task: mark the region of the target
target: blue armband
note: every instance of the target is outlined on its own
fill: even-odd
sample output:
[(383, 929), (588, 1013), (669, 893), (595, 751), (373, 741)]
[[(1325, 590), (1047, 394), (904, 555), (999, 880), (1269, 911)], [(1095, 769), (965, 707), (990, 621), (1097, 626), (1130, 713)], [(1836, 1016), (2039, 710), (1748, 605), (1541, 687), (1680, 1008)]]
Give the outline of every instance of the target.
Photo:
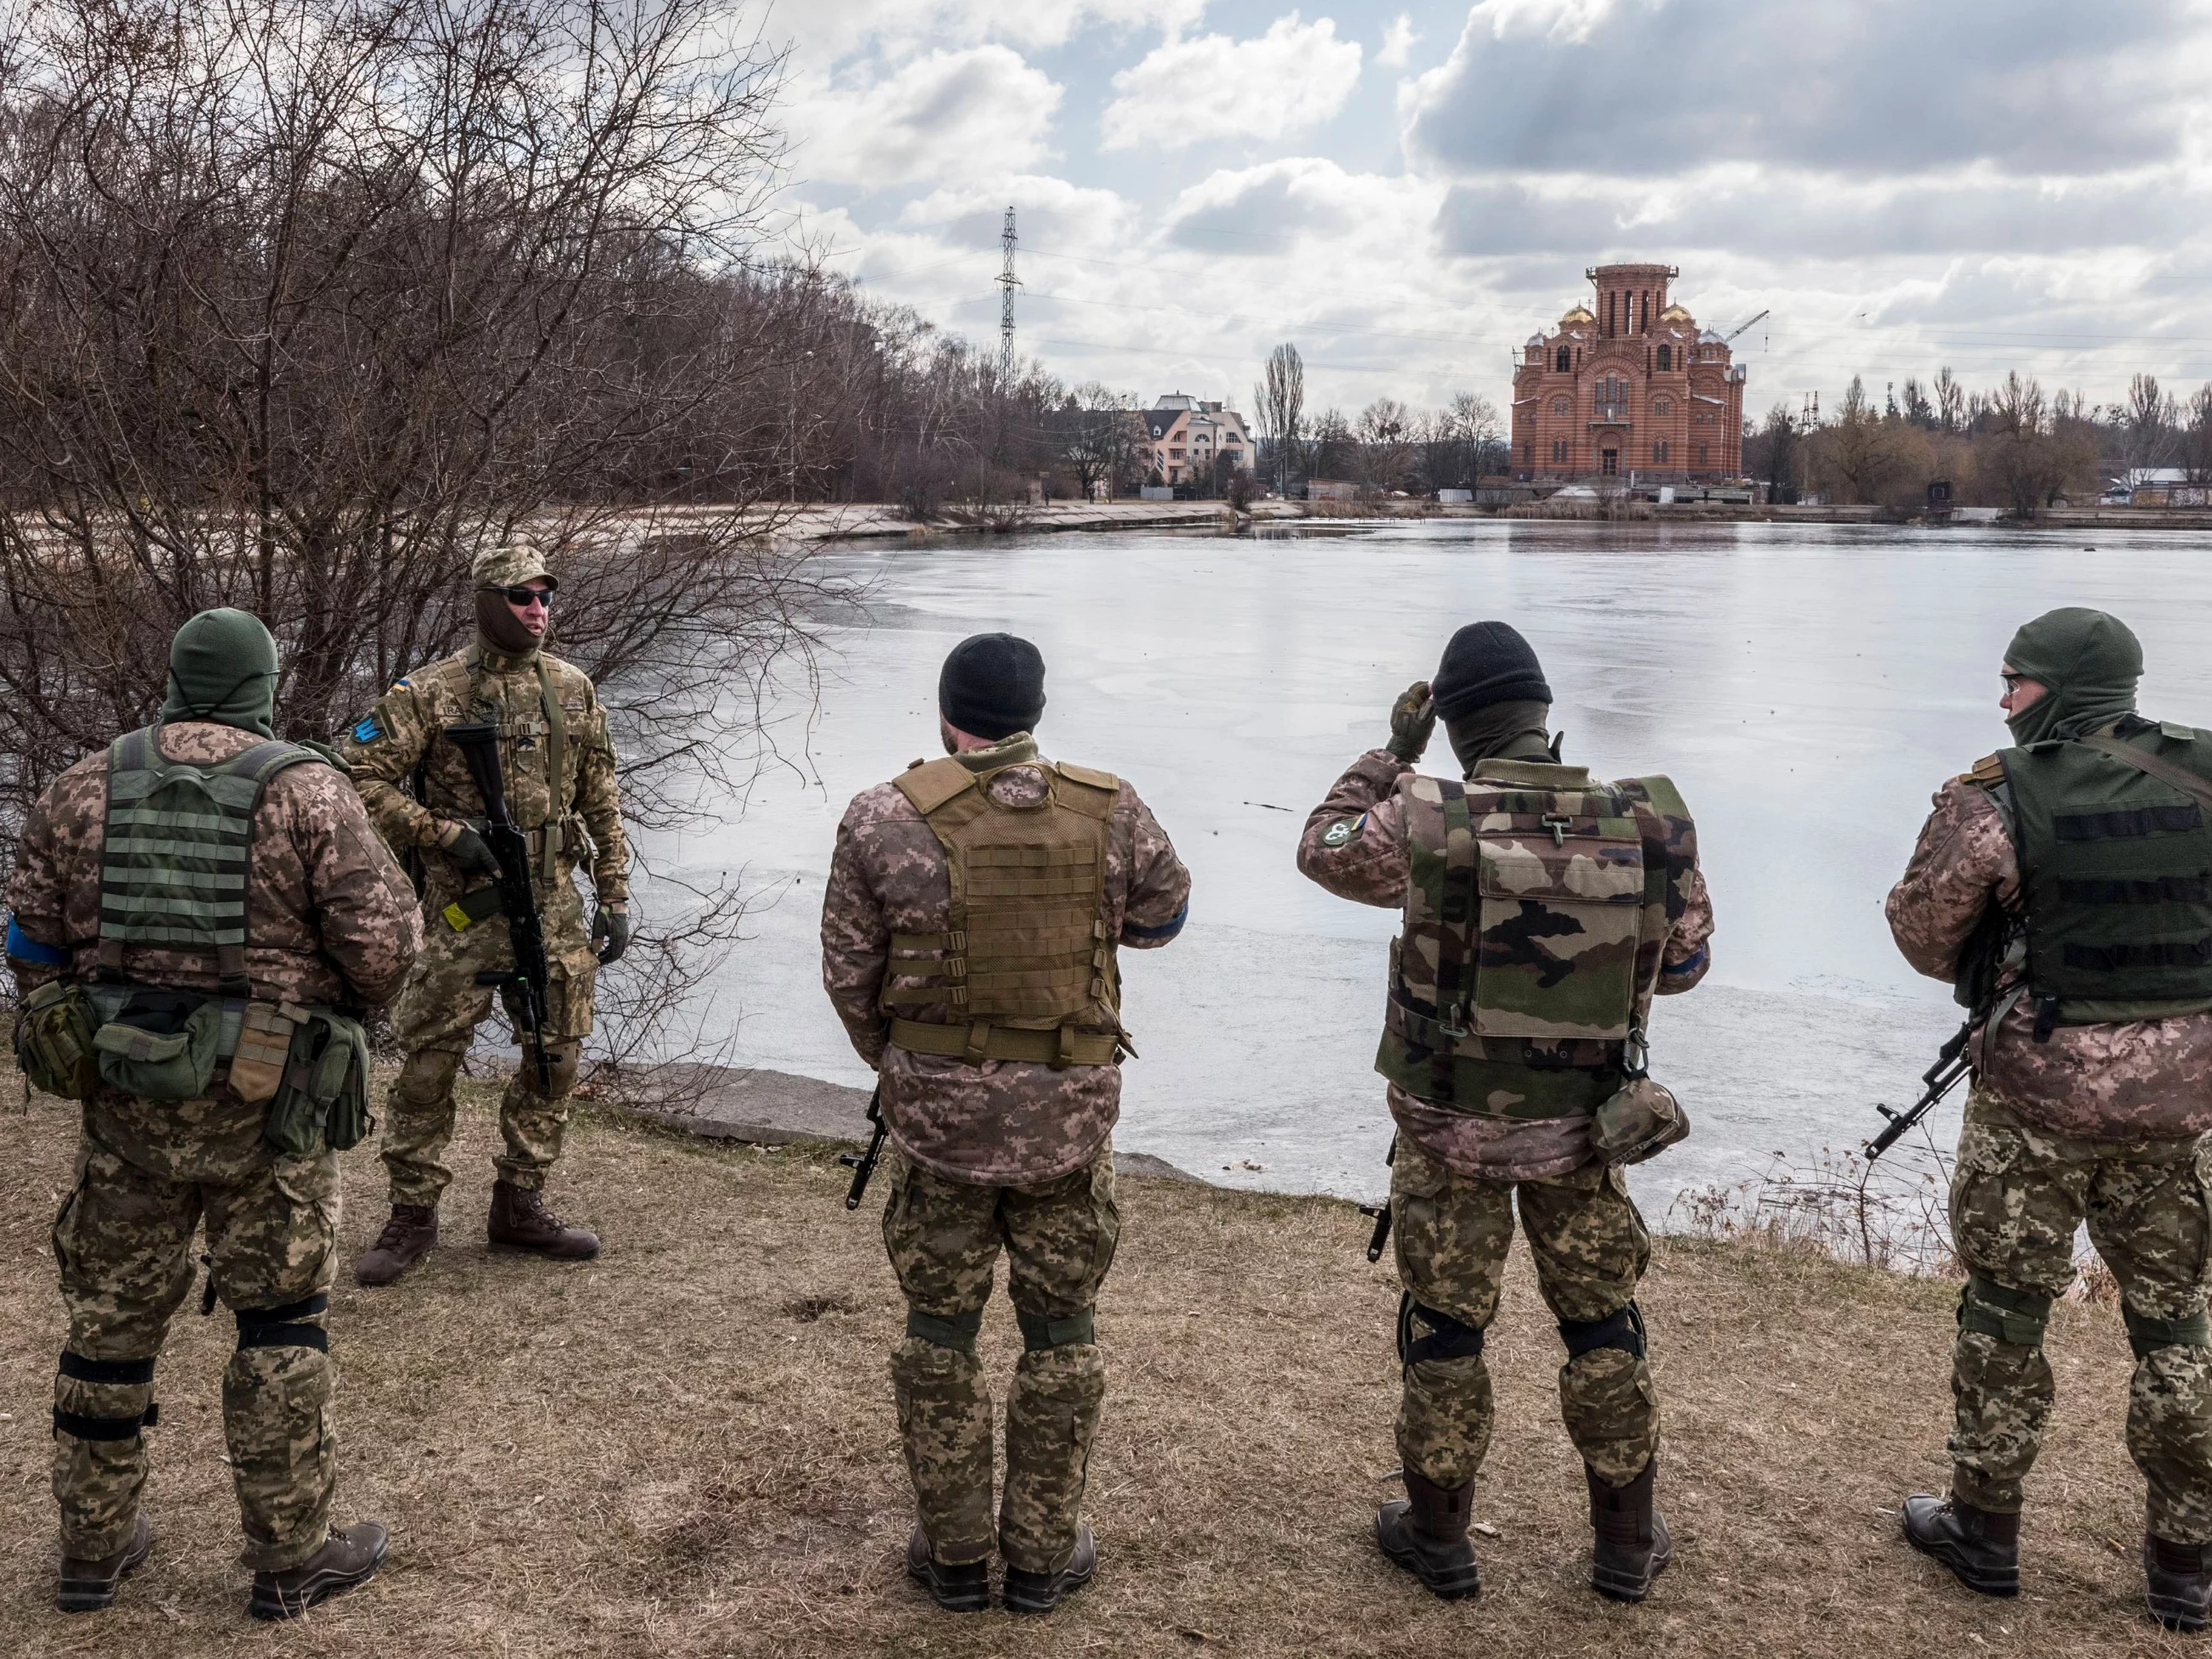
[(1701, 968), (1707, 958), (1708, 946), (1701, 943), (1695, 951), (1680, 963), (1669, 965), (1662, 963), (1662, 976), (1679, 976), (1687, 975)]
[(1169, 939), (1178, 934), (1187, 921), (1188, 906), (1187, 900), (1167, 922), (1153, 927), (1146, 927), (1125, 921), (1122, 935), (1128, 939), (1151, 941)]
[(11, 915), (6, 932), (5, 955), (15, 960), (39, 966), (66, 966), (70, 959), (67, 951), (36, 941), (23, 932), (16, 920)]

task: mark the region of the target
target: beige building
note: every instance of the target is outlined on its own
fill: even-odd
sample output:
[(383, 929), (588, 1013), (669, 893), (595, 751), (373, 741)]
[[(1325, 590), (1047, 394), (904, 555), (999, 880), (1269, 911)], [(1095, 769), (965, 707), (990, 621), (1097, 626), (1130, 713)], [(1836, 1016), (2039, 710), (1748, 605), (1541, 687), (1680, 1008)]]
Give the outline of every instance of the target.
[(1170, 487), (1204, 476), (1217, 457), (1250, 471), (1256, 463), (1255, 447), (1243, 416), (1216, 401), (1201, 401), (1176, 392), (1164, 396), (1140, 416), (1151, 456), (1151, 466)]

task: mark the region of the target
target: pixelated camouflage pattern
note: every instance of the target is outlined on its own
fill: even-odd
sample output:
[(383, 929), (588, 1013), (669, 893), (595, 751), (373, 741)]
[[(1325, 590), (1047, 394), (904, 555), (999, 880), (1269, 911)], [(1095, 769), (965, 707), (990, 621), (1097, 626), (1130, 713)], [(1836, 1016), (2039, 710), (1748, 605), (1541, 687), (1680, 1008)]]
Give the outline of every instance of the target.
[[(1498, 1313), (1517, 1199), (1541, 1291), (1556, 1320), (1580, 1322), (1605, 1318), (1632, 1301), (1650, 1257), (1649, 1233), (1618, 1170), (1592, 1164), (1558, 1179), (1516, 1182), (1469, 1179), (1411, 1141), (1401, 1146), (1393, 1171), (1393, 1231), (1400, 1281), (1418, 1304), (1469, 1326), (1487, 1329)], [(1480, 1470), (1492, 1436), (1495, 1413), (1486, 1361), (1480, 1353), (1405, 1365), (1396, 1443), (1404, 1464), (1442, 1487), (1462, 1486)], [(1608, 1346), (1593, 1350), (1561, 1366), (1559, 1381), (1563, 1422), (1583, 1458), (1609, 1484), (1624, 1486), (1639, 1474), (1657, 1449), (1660, 1415), (1648, 1360)], [(1425, 1336), (1431, 1328), (1415, 1315), (1413, 1335)]]
[[(331, 766), (302, 763), (272, 777), (255, 811), (249, 880), (246, 968), (258, 995), (313, 1005), (382, 1006), (398, 993), (422, 939), (413, 890), (371, 825), (345, 775)], [(105, 749), (68, 768), (46, 791), (27, 817), (9, 890), (9, 902), (27, 936), (72, 953), (69, 973), (88, 977), (96, 965), (107, 765)], [(133, 945), (125, 950), (124, 971), (136, 982), (213, 994), (220, 981), (212, 952)], [(264, 739), (241, 728), (194, 720), (161, 727), (161, 751), (170, 759), (209, 763), (229, 758)], [(27, 991), (65, 971), (15, 962), (17, 981)]]
[[(1955, 1249), (1966, 1267), (2008, 1289), (2056, 1298), (2074, 1282), (2075, 1231), (2086, 1222), (2093, 1245), (2115, 1277), (2125, 1306), (2150, 1319), (2182, 1322), (2205, 1310), (2212, 1272), (2212, 1144), (2196, 1137), (2118, 1145), (2053, 1133), (2013, 1111), (1989, 1091), (1977, 1089), (1969, 1100), (1949, 1204)], [(1961, 1328), (1954, 1348), (1954, 1489), (1968, 1503), (1996, 1512), (2017, 1512), (2054, 1399), (2053, 1373), (2042, 1348)], [(2136, 1362), (2130, 1382), (2125, 1440), (2148, 1484), (2148, 1530), (2178, 1543), (2212, 1542), (2212, 1348), (2178, 1344), (2155, 1347)]]
[[(52, 1237), (74, 1352), (97, 1360), (159, 1356), (172, 1318), (195, 1284), (194, 1231), (203, 1224), (217, 1295), (228, 1310), (277, 1307), (329, 1290), (340, 1202), (336, 1156), (324, 1152), (304, 1158), (277, 1155), (262, 1137), (264, 1109), (225, 1098), (156, 1103), (106, 1091), (85, 1105), (76, 1183), (61, 1207)], [(234, 1351), (222, 1382), (225, 1436), (246, 1540), (241, 1560), (254, 1571), (284, 1571), (312, 1555), (326, 1537), (335, 1482), (335, 1441), (329, 1410), (334, 1370), (330, 1358), (314, 1348), (284, 1346)], [(134, 1439), (104, 1441), (56, 1434), (52, 1472), (64, 1554), (93, 1559), (120, 1548), (133, 1528), (149, 1458), (165, 1431), (158, 1425)], [(133, 1415), (179, 1386), (158, 1370), (153, 1385), (94, 1383), (57, 1376), (56, 1407), (86, 1416)]]
[[(588, 676), (549, 653), (501, 653), (480, 638), (464, 651), (412, 672), (393, 686), (340, 744), (372, 819), (394, 850), (421, 849), (429, 871), (451, 875), (453, 867), (437, 846), (450, 823), (483, 817), (486, 810), (459, 750), (441, 735), (450, 726), (483, 720), (497, 726), (510, 815), (526, 832), (557, 822), (563, 838), (558, 882), (547, 882), (542, 863), (532, 864), (540, 888), (571, 885), (570, 873), (589, 852), (591, 881), (602, 904), (627, 899), (627, 842), (622, 821), (617, 763), (607, 719)], [(542, 654), (562, 712), (565, 730), (562, 779), (550, 779), (550, 731), (536, 664)], [(421, 800), (408, 793), (418, 762), (423, 769)]]
[[(988, 1060), (979, 1065), (887, 1047), (888, 1020), (881, 1010), (891, 933), (934, 933), (949, 928), (951, 895), (945, 851), (921, 815), (896, 785), (886, 782), (855, 796), (841, 823), (823, 900), (822, 931), (823, 984), (857, 1053), (882, 1073), (882, 1109), (894, 1142), (920, 1166), (952, 1179), (1000, 1185), (1048, 1181), (1091, 1164), (1118, 1118), (1121, 1078), (1116, 1065), (1075, 1066), (1058, 1071), (1042, 1062)], [(1103, 921), (1119, 946), (1147, 950), (1169, 943), (1188, 902), (1189, 875), (1138, 793), (1125, 780), (1117, 795), (1109, 829)], [(998, 770), (989, 787), (996, 793), (1042, 791), (1034, 739), (1018, 735), (959, 757), (979, 771)], [(915, 1018), (945, 1021), (953, 1016), (949, 1001), (909, 1009)], [(901, 975), (896, 984), (926, 986), (926, 977)]]
[[(988, 1305), (1000, 1250), (1009, 1257), (1008, 1295), (1018, 1311), (1044, 1319), (1066, 1319), (1093, 1307), (1120, 1239), (1110, 1145), (1086, 1166), (1048, 1182), (992, 1187), (942, 1178), (895, 1153), (883, 1227), (887, 1253), (911, 1309), (948, 1322), (978, 1316)], [(1006, 1564), (1031, 1571), (1054, 1571), (1066, 1565), (1077, 1541), (1088, 1462), (1100, 1420), (1106, 1374), (1104, 1350), (1094, 1341), (1024, 1350), (1006, 1402), (1006, 1473), (996, 1538)], [(895, 1352), (891, 1364), (902, 1437), (922, 1527), (939, 1562), (979, 1561), (989, 1554), (993, 1449), (990, 1392), (975, 1352), (908, 1335)]]
[[(1453, 1104), (1432, 1104), (1394, 1078), (1389, 1094), (1389, 1107), (1401, 1131), (1464, 1176), (1510, 1182), (1558, 1176), (1590, 1159), (1587, 1116), (1612, 1088), (1620, 1045), (1594, 1042), (1471, 1038), (1460, 1047), (1452, 1068)], [(1401, 780), (1413, 769), (1381, 749), (1355, 759), (1307, 820), (1297, 854), (1301, 871), (1328, 890), (1356, 902), (1402, 910), (1408, 902), (1413, 872)], [(1677, 853), (1689, 867), (1668, 872), (1681, 893), (1680, 914), (1661, 942), (1645, 941), (1656, 957), (1656, 994), (1674, 994), (1697, 986), (1709, 969), (1713, 912), (1692, 845)], [(1426, 1066), (1403, 1082), (1431, 1090)]]
[[(2212, 1012), (2106, 1024), (2057, 1025), (2043, 1043), (2033, 1041), (2033, 1008), (2005, 994), (2021, 982), (2017, 966), (2000, 976), (2000, 1018), (1981, 1028), (1972, 1048), (1978, 1084), (2027, 1121), (2057, 1134), (2099, 1140), (2173, 1139), (2212, 1131)], [(1887, 897), (1887, 916), (1899, 949), (1918, 972), (1948, 983), (1955, 981), (1960, 955), (1988, 902), (2014, 908), (2021, 902), (2018, 863), (2010, 831), (1990, 791), (1969, 774), (1948, 781), (1937, 793), (1905, 872)]]
[[(386, 1169), (392, 1203), (434, 1207), (453, 1176), (443, 1157), (454, 1132), (457, 1104), (453, 1085), (463, 1057), (460, 1049), (431, 1048), (409, 1054), (388, 1095), (380, 1152)], [(549, 1049), (554, 1063), (554, 1090), (550, 1098), (538, 1095), (534, 1059), (526, 1049), (501, 1094), (499, 1121), (505, 1150), (494, 1161), (498, 1177), (526, 1190), (541, 1190), (562, 1152), (571, 1110), (567, 1096), (574, 1081), (576, 1047)]]

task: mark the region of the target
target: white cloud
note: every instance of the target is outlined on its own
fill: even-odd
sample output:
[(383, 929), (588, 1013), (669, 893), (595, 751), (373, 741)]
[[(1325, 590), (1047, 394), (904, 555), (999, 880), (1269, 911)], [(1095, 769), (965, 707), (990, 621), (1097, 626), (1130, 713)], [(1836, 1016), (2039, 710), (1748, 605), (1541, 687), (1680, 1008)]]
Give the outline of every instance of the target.
[(1171, 27), (1193, 21), (1203, 9), (1204, 0), (806, 0), (770, 12), (765, 32), (773, 38), (790, 38), (806, 58), (823, 62), (868, 49), (898, 56), (921, 46), (946, 48), (998, 40), (1034, 48), (1060, 46), (1082, 31), (1098, 27), (1118, 31)]
[(860, 185), (872, 189), (921, 180), (964, 180), (998, 177), (1027, 169), (1043, 157), (1063, 88), (1017, 52), (1000, 44), (952, 51), (937, 50), (911, 59), (887, 77), (851, 73), (834, 82), (800, 82), (793, 87), (794, 173), (802, 177)]
[(1239, 41), (1220, 34), (1170, 38), (1134, 66), (1114, 76), (1115, 98), (1103, 114), (1103, 143), (1108, 149), (1176, 148), (1218, 139), (1276, 140), (1328, 121), (1342, 108), (1359, 78), (1364, 51), (1357, 42), (1337, 40), (1334, 20), (1323, 17), (1306, 25), (1295, 10), (1273, 23), (1261, 37)]
[(1401, 11), (1386, 28), (1383, 43), (1376, 53), (1375, 60), (1378, 66), (1395, 69), (1404, 68), (1409, 64), (1412, 48), (1423, 38), (1413, 26), (1410, 14)]

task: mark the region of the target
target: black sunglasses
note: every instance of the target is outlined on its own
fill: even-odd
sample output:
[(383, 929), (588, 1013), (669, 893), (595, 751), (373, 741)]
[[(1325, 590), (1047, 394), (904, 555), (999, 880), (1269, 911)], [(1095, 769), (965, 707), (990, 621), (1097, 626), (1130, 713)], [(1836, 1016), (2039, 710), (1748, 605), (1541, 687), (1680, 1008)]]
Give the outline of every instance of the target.
[(499, 592), (512, 605), (519, 608), (526, 608), (534, 600), (543, 603), (550, 611), (554, 597), (554, 590), (525, 586), (489, 588), (485, 591)]

